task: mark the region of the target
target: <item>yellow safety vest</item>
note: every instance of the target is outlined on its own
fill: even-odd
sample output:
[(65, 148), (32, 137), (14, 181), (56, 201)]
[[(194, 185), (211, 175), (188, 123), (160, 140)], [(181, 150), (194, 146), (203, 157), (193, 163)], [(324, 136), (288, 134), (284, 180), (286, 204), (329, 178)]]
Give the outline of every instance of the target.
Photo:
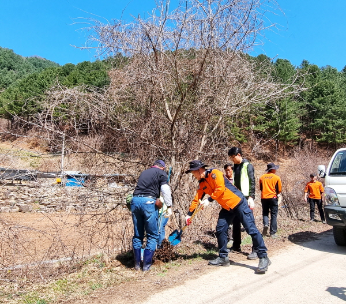
[(244, 196), (248, 197), (249, 195), (250, 187), (250, 183), (247, 169), (249, 162), (245, 162), (247, 163), (243, 163), (243, 165), (241, 171), (240, 181), (241, 191), (244, 195)]

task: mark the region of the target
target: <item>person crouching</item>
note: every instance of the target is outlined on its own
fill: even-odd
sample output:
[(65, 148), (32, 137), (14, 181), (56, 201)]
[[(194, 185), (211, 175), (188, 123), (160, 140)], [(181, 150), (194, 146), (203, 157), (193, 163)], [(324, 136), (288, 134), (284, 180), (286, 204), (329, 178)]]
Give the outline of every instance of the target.
[(131, 203), (131, 209), (134, 228), (134, 235), (132, 241), (135, 263), (135, 269), (140, 271), (141, 255), (141, 249), (143, 245), (144, 232), (146, 232), (147, 241), (143, 256), (143, 271), (148, 271), (152, 264), (152, 259), (158, 243), (159, 238), (158, 227), (158, 211), (162, 206), (160, 199), (160, 192), (164, 199), (167, 209), (164, 216), (168, 217), (172, 215), (172, 203), (171, 190), (168, 184), (168, 178), (165, 170), (165, 163), (161, 160), (156, 160), (152, 167), (151, 167), (140, 174), (133, 196)]

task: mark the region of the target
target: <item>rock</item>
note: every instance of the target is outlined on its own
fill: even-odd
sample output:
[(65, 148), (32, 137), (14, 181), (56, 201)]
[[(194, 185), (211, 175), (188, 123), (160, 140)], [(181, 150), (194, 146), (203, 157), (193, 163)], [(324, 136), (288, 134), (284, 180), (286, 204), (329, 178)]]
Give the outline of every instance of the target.
[(17, 206), (15, 206), (9, 209), (11, 210), (9, 212), (13, 213), (18, 212), (19, 212), (19, 207)]
[(30, 212), (32, 211), (32, 206), (25, 204), (20, 204), (16, 206), (19, 208), (19, 212), (25, 212), (23, 213)]
[(1, 207), (0, 210), (0, 212), (5, 213), (11, 212), (10, 211), (10, 207), (6, 206), (5, 207)]
[(72, 206), (67, 206), (66, 209), (67, 214), (68, 213), (72, 213), (76, 211), (76, 209)]

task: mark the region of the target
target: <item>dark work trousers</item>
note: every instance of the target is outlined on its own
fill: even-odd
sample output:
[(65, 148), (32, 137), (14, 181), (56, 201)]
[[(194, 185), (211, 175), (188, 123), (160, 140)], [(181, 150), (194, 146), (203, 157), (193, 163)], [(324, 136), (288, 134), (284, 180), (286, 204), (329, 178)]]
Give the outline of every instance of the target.
[(325, 218), (322, 204), (322, 200), (320, 199), (315, 199), (309, 198), (310, 208), (310, 219), (313, 220), (314, 220), (315, 203), (317, 205), (320, 215), (322, 221), (325, 221)]
[(218, 242), (219, 252), (219, 257), (224, 257), (228, 256), (227, 243), (227, 233), (229, 225), (233, 223), (235, 217), (239, 217), (238, 218), (248, 234), (251, 236), (253, 244), (254, 249), (257, 253), (259, 258), (266, 257), (267, 255), (267, 249), (264, 243), (263, 238), (261, 234), (256, 227), (254, 218), (253, 214), (251, 210), (248, 206), (247, 200), (244, 197), (241, 202), (234, 209), (229, 211), (225, 209), (221, 209), (218, 220), (216, 228), (216, 234)]
[(241, 247), (241, 224), (240, 220), (236, 215), (233, 221), (233, 223), (231, 227), (228, 232), (228, 236), (230, 240), (233, 239), (233, 245), (232, 245), (234, 249), (240, 249)]
[(269, 211), (271, 216), (270, 223), (270, 235), (276, 234), (277, 230), (277, 225), (278, 205), (278, 199), (276, 198), (270, 198), (268, 199), (261, 199), (262, 207), (263, 221), (263, 225), (265, 226), (269, 226)]
[[(233, 240), (233, 245), (232, 245), (234, 249), (240, 249), (241, 247), (241, 223), (238, 217), (236, 216), (233, 221), (233, 225), (231, 227), (228, 231), (228, 236), (229, 240)], [(248, 198), (247, 196), (246, 199)]]

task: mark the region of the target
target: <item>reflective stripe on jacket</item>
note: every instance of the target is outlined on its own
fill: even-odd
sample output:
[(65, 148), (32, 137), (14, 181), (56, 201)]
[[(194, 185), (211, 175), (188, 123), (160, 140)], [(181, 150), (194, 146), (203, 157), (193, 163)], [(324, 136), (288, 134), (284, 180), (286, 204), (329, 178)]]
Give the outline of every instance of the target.
[(241, 187), (241, 191), (244, 195), (244, 196), (248, 197), (249, 196), (250, 186), (250, 180), (248, 174), (248, 167), (249, 163), (247, 162), (245, 162), (242, 167), (241, 172), (240, 183)]
[(234, 184), (246, 197), (250, 196), (255, 199), (255, 182), (256, 184), (254, 173), (254, 168), (253, 166), (247, 159), (243, 158), (241, 163), (239, 164), (234, 164)]
[(199, 188), (189, 208), (189, 212), (190, 214), (194, 211), (198, 204), (199, 200), (203, 198), (206, 193), (211, 197), (211, 200), (216, 200), (223, 208), (227, 210), (234, 209), (240, 202), (244, 197), (242, 193), (235, 186), (230, 183), (220, 170), (216, 169), (207, 169), (205, 178), (204, 178), (199, 181)]

